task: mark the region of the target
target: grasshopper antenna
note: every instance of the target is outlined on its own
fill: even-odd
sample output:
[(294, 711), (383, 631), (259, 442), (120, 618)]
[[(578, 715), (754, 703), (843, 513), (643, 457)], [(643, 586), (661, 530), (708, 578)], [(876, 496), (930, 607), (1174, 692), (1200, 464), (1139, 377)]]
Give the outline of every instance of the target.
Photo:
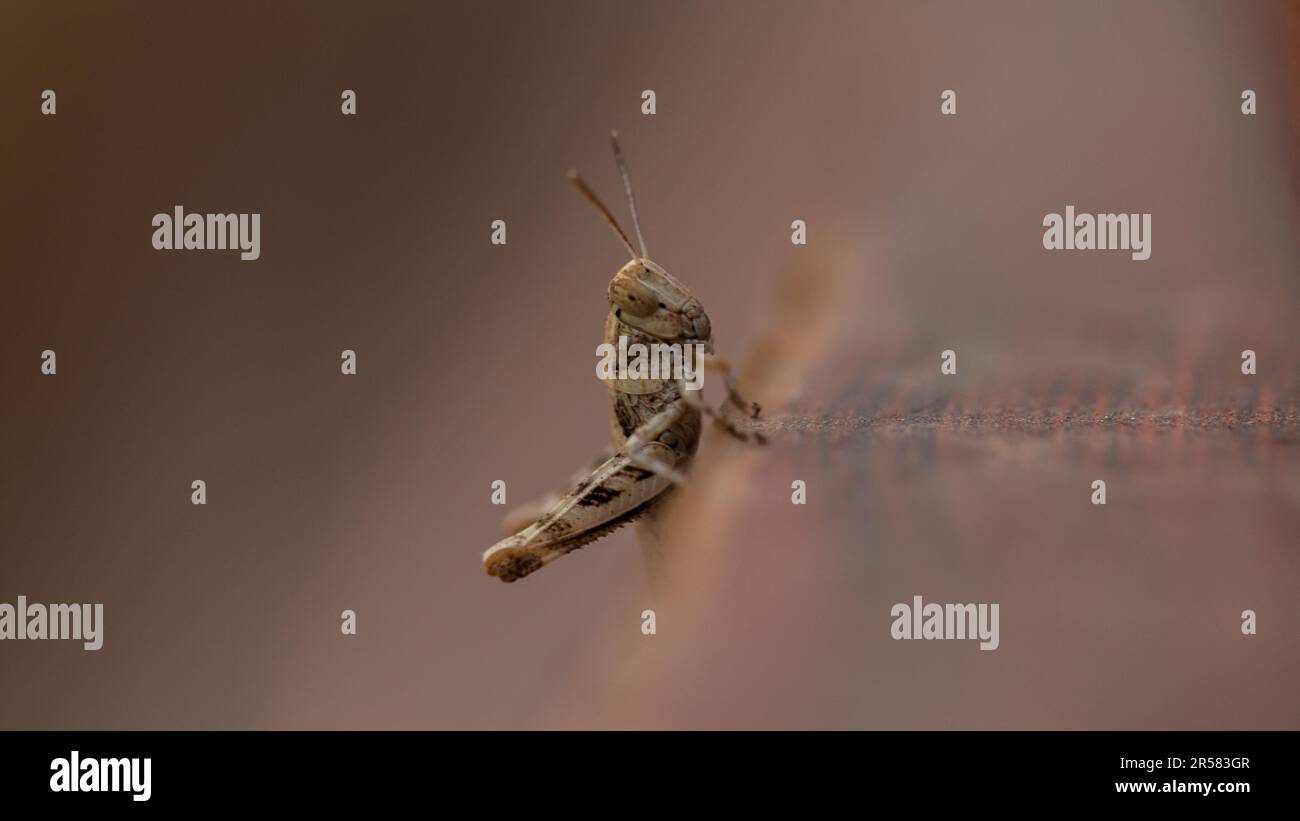
[(611, 130), (611, 141), (617, 166), (621, 174), (629, 204), (631, 214), (642, 258), (646, 258), (648, 256), (644, 239), (640, 225), (630, 175), (618, 141), (618, 130)]
[(597, 209), (615, 232), (629, 252), (633, 261), (638, 259), (636, 252), (629, 239), (612, 214), (595, 193), (578, 174), (577, 169), (570, 169), (567, 176)]

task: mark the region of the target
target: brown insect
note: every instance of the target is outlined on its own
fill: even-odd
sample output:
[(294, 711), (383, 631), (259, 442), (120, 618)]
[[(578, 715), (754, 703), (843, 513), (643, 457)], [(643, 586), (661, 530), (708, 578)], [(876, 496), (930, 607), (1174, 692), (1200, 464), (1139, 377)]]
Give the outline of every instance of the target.
[(572, 488), (562, 496), (553, 493), (506, 516), (507, 537), (484, 552), (483, 561), (488, 573), (510, 583), (630, 522), (648, 510), (671, 487), (685, 482), (683, 471), (689, 466), (699, 442), (702, 414), (712, 417), (722, 429), (742, 440), (762, 443), (761, 434), (741, 432), (722, 412), (728, 403), (756, 419), (760, 407), (741, 398), (727, 363), (713, 355), (711, 324), (701, 303), (684, 284), (648, 258), (630, 178), (615, 131), (610, 138), (628, 200), (640, 254), (605, 205), (574, 170), (568, 176), (608, 222), (631, 256), (608, 284), (609, 313), (605, 321), (604, 341), (611, 345), (659, 345), (701, 346), (704, 367), (722, 373), (728, 397), (717, 410), (705, 405), (700, 391), (679, 374), (607, 379), (611, 405), (611, 449), (574, 477)]

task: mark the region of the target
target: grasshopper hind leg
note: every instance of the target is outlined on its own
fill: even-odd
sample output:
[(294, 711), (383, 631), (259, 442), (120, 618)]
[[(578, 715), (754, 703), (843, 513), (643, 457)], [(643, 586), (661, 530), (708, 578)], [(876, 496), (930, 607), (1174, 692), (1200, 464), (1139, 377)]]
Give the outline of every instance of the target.
[(671, 471), (675, 462), (672, 450), (661, 443), (654, 442), (639, 449), (639, 459), (622, 452), (605, 461), (532, 523), (488, 549), (482, 557), (487, 573), (508, 582), (527, 576), (559, 557), (587, 544), (640, 517), (673, 481), (654, 470), (641, 467), (642, 462)]
[[(563, 497), (564, 490), (553, 490), (533, 500), (510, 509), (502, 518), (502, 527), (505, 535), (510, 536), (520, 532), (536, 521), (547, 512), (555, 507)], [(589, 463), (577, 469), (569, 481), (568, 488), (576, 486), (589, 476), (613, 455), (613, 448), (608, 448)]]
[(489, 574), (497, 577), (503, 582), (512, 582), (531, 574), (557, 558), (582, 547), (638, 519), (656, 500), (652, 500), (616, 520), (572, 538), (559, 542), (518, 548), (507, 546), (494, 552), (484, 560)]
[(483, 555), (483, 562), (488, 573), (508, 582), (533, 573), (542, 566), (630, 521), (667, 488), (685, 478), (676, 473), (678, 458), (673, 448), (658, 440), (686, 412), (686, 402), (674, 402), (641, 424), (625, 441), (621, 450), (598, 467), (555, 505), (532, 524), (492, 546)]

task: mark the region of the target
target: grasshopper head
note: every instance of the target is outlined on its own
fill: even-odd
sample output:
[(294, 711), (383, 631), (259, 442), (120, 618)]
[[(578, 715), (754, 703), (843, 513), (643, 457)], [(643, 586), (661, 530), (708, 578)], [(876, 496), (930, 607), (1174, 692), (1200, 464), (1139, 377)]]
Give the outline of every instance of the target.
[(611, 140), (616, 161), (622, 177), (640, 249), (639, 254), (616, 219), (599, 198), (574, 171), (570, 171), (570, 178), (599, 211), (629, 252), (631, 260), (616, 273), (608, 287), (608, 298), (619, 319), (632, 327), (663, 340), (708, 343), (711, 337), (710, 321), (701, 304), (681, 282), (648, 258), (641, 230), (629, 173), (623, 159), (616, 132), (611, 132)]
[(710, 321), (701, 304), (682, 283), (657, 264), (645, 257), (628, 262), (615, 275), (608, 285), (608, 299), (621, 321), (650, 335), (669, 341), (688, 341), (709, 342), (711, 335)]

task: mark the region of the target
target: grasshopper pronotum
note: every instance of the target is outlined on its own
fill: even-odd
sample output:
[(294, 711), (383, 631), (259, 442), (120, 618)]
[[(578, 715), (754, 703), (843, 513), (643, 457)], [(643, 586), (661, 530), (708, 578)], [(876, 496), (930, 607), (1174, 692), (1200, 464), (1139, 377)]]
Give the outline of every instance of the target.
[[(643, 514), (671, 486), (684, 482), (683, 472), (696, 452), (703, 414), (712, 417), (722, 429), (743, 440), (762, 442), (761, 435), (741, 432), (721, 412), (705, 406), (701, 394), (681, 379), (619, 379), (606, 382), (610, 394), (612, 449), (574, 478), (574, 485), (562, 498), (553, 493), (506, 516), (508, 536), (482, 554), (487, 572), (508, 583), (522, 578), (557, 558), (595, 540)], [(703, 344), (706, 367), (723, 373), (729, 403), (757, 418), (759, 407), (741, 398), (727, 364), (713, 355), (710, 321), (702, 306), (686, 286), (648, 258), (629, 175), (616, 134), (612, 132), (611, 141), (628, 200), (640, 251), (639, 255), (613, 215), (574, 170), (568, 176), (608, 222), (632, 258), (615, 274), (608, 287), (609, 313), (605, 323), (604, 342), (617, 345), (620, 335), (635, 343)]]

